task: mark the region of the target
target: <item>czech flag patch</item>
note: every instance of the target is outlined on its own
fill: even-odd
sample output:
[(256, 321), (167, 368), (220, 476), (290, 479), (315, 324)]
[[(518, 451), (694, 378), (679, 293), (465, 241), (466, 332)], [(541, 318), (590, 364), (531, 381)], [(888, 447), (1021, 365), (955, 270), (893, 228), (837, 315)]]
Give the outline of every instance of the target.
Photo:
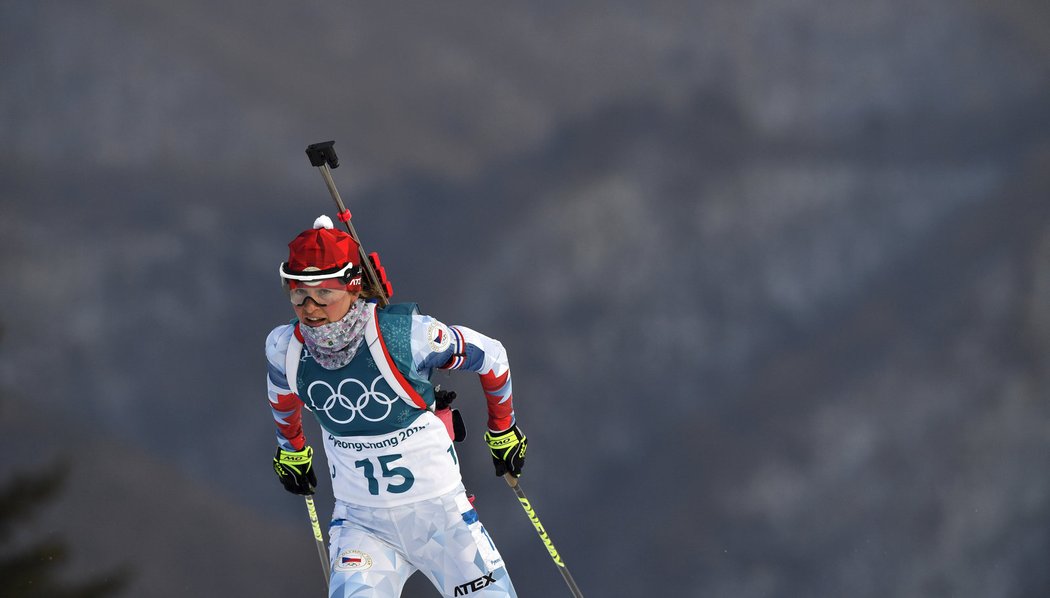
[(352, 571), (369, 569), (373, 565), (373, 560), (367, 553), (354, 549), (349, 549), (341, 552), (333, 568), (337, 571)]

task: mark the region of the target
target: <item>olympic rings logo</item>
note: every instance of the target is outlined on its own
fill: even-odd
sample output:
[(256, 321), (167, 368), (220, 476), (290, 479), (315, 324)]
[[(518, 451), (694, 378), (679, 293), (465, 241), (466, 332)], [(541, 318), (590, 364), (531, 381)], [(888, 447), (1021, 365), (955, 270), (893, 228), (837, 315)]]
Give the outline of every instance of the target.
[[(363, 420), (371, 422), (378, 422), (390, 415), (394, 403), (398, 400), (398, 396), (390, 397), (384, 393), (376, 391), (376, 386), (383, 378), (380, 373), (371, 383), (370, 387), (366, 387), (364, 383), (356, 379), (350, 378), (342, 380), (335, 389), (325, 381), (315, 381), (308, 386), (307, 392), (315, 411), (324, 411), (332, 421), (341, 424), (347, 424), (354, 420), (359, 413)], [(361, 392), (356, 399), (352, 399), (343, 392), (344, 385), (350, 383), (360, 386)], [(322, 385), (329, 392), (323, 403), (313, 396), (314, 388)], [(383, 414), (377, 417), (373, 417), (365, 413), (366, 408), (373, 415), (383, 407), (385, 407)], [(379, 407), (375, 409), (369, 408), (373, 403)]]

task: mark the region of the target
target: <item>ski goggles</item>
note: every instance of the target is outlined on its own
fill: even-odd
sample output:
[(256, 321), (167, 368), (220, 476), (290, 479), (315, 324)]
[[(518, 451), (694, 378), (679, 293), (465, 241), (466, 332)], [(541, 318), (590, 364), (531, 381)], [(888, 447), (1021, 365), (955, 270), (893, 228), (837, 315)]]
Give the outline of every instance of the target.
[(350, 292), (346, 290), (345, 284), (340, 284), (341, 288), (311, 287), (297, 286), (297, 288), (289, 288), (288, 293), (290, 301), (294, 306), (299, 307), (303, 306), (307, 299), (311, 299), (317, 306), (324, 307), (332, 303), (338, 302), (350, 295)]

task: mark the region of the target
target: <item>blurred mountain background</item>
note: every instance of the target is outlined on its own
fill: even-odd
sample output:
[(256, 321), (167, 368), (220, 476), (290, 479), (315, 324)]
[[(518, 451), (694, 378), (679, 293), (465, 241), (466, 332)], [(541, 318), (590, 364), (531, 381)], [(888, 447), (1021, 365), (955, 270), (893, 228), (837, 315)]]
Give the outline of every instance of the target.
[[(0, 423), (7, 432), (5, 477), (65, 460), (72, 469), (65, 495), (22, 532), (68, 541), (71, 577), (90, 577), (126, 567), (133, 575), (122, 596), (321, 596), (324, 585), (301, 499), (285, 493), (272, 474), (273, 428), (265, 397), (263, 338), (292, 315), (275, 273), (290, 238), (333, 207), (323, 183), (302, 152), (311, 143), (334, 138), (342, 166), (333, 172), (367, 250), (380, 252), (399, 300), (419, 302), (423, 311), (501, 339), (512, 357), (518, 420), (532, 441), (523, 486), (587, 596), (852, 597), (1021, 597), (1050, 595), (1050, 408), (1050, 5), (1032, 0), (723, 1), (463, 3), (124, 2), (5, 2), (0, 5)], [(494, 476), (481, 437), (485, 408), (474, 376), (441, 374), (434, 380), (457, 390), (471, 433), (460, 451), (466, 481), (523, 597), (568, 595), (562, 581), (510, 491)], [(405, 596), (436, 595), (422, 578), (410, 581)], [(322, 517), (330, 514), (332, 496), (321, 493)]]

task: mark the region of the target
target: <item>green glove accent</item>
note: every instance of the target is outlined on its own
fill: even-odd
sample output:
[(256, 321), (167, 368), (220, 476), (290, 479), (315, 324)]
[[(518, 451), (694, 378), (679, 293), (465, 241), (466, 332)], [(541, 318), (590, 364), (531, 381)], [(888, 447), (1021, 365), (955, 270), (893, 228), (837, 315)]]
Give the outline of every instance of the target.
[(519, 478), (524, 462), (527, 444), (527, 438), (515, 424), (509, 429), (502, 432), (486, 432), (485, 439), (490, 449), (497, 476), (502, 476), (507, 473)]
[(274, 470), (287, 491), (299, 495), (313, 495), (317, 484), (317, 479), (312, 467), (313, 449), (307, 445), (303, 450), (294, 452), (278, 449), (273, 461)]

